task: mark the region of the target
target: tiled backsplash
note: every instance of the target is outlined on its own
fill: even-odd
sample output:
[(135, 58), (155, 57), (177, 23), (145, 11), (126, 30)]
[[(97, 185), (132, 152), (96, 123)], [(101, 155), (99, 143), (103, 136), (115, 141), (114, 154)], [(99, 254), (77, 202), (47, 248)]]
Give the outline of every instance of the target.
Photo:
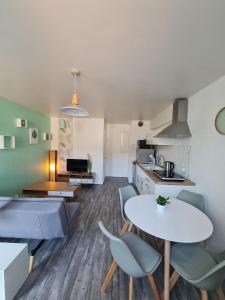
[(191, 146), (189, 145), (174, 145), (172, 146), (157, 146), (156, 149), (156, 154), (158, 155), (162, 155), (166, 158), (164, 159), (167, 160), (171, 161), (175, 163), (175, 172), (176, 172), (188, 178), (189, 174), (189, 170), (190, 154)]

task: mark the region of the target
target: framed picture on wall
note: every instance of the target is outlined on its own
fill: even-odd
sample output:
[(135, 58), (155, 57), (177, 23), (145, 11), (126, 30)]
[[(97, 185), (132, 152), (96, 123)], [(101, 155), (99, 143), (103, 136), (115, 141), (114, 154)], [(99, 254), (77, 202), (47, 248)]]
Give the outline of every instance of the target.
[(29, 131), (29, 136), (30, 144), (38, 144), (38, 129), (34, 128), (30, 128)]

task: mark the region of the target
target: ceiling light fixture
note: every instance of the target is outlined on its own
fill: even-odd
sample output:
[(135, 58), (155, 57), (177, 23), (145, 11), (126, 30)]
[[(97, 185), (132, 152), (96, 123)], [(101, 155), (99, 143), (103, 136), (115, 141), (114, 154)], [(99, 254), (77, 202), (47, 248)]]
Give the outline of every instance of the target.
[(89, 115), (89, 113), (83, 108), (79, 106), (79, 102), (77, 92), (77, 76), (80, 75), (80, 71), (75, 69), (73, 69), (72, 72), (71, 72), (74, 77), (74, 93), (72, 97), (72, 104), (69, 106), (67, 106), (60, 108), (60, 111), (67, 115), (75, 117), (84, 117)]

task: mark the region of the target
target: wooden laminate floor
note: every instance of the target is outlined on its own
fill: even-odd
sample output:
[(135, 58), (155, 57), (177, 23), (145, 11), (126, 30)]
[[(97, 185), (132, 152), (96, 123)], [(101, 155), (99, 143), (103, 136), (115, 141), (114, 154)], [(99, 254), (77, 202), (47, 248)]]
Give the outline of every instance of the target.
[[(109, 242), (100, 231), (97, 224), (101, 219), (109, 229), (116, 234), (121, 227), (121, 218), (118, 197), (118, 188), (127, 184), (127, 180), (123, 178), (107, 178), (104, 185), (98, 185), (90, 187), (83, 187), (79, 192), (79, 200), (81, 204), (81, 211), (79, 216), (74, 222), (71, 236), (67, 238), (54, 240), (45, 242), (38, 253), (33, 272), (29, 276), (25, 283), (16, 296), (16, 300), (28, 299), (43, 300), (95, 300), (99, 299), (104, 300), (123, 300), (128, 299), (128, 276), (121, 271), (117, 272), (114, 276), (113, 281), (105, 294), (100, 293), (101, 284), (111, 262), (111, 257), (109, 249)], [(180, 279), (171, 294), (171, 300), (195, 300), (200, 299), (199, 291)], [(147, 279), (139, 279), (134, 281), (135, 289), (135, 300), (153, 299), (151, 291)], [(162, 289), (163, 276), (162, 267), (155, 274), (158, 285)], [(209, 299), (217, 299), (212, 296)]]

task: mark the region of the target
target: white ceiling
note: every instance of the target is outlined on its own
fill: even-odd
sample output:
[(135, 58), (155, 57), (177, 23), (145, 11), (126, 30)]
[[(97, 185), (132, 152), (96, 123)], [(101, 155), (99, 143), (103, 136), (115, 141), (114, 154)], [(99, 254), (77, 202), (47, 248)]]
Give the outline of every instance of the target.
[(38, 0), (34, 1), (26, 0), (1, 0), (0, 5), (0, 95), (29, 106), (36, 110), (53, 115), (57, 115), (60, 106), (69, 104), (73, 90), (73, 79), (70, 72), (73, 67), (81, 69), (81, 75), (79, 80), (80, 104), (89, 111), (92, 117), (104, 117), (110, 122), (124, 122), (138, 118), (148, 119), (166, 107), (177, 97), (189, 97), (202, 88), (225, 74), (225, 0), (219, 0), (62, 0)]

